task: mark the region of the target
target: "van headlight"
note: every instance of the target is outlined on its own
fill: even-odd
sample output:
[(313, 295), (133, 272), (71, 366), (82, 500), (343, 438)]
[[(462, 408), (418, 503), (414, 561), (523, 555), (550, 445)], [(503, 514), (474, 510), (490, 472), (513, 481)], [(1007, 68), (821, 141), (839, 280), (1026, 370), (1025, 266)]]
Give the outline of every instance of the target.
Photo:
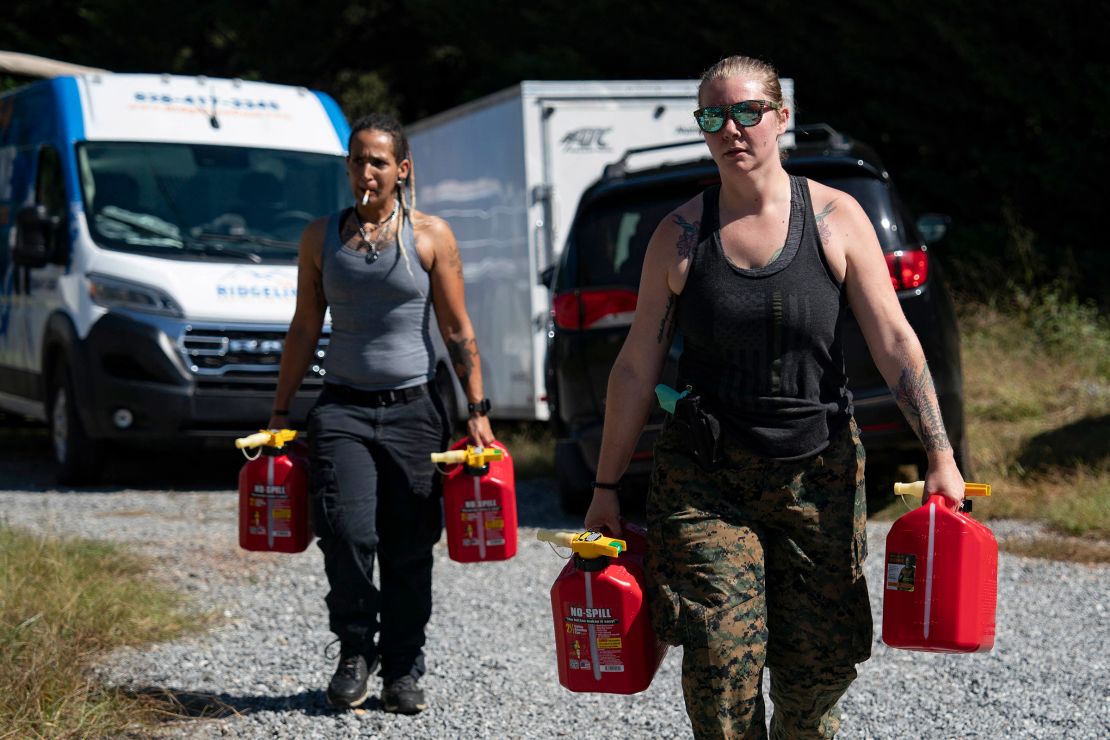
[(163, 290), (149, 285), (92, 274), (88, 276), (89, 282), (89, 294), (94, 303), (109, 309), (118, 308), (175, 317), (183, 317), (184, 312), (177, 302)]

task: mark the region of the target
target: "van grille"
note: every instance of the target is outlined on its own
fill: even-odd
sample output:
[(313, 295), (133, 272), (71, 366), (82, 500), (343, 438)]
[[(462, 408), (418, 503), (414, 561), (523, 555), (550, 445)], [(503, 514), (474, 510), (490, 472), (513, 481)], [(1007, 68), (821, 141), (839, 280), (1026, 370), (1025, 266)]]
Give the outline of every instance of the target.
[[(178, 341), (179, 349), (187, 366), (199, 384), (209, 387), (222, 387), (249, 390), (273, 390), (276, 383), (286, 331), (263, 328), (238, 328), (187, 326)], [(325, 373), (323, 366), (329, 339), (326, 334), (321, 336), (316, 352), (305, 379), (307, 385), (319, 385)]]

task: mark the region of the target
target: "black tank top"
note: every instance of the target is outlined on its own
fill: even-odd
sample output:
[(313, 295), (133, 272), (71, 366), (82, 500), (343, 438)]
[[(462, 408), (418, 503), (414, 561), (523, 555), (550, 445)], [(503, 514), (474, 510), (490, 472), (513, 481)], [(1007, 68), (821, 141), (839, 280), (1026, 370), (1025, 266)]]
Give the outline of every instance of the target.
[(780, 460), (797, 459), (818, 453), (828, 445), (830, 434), (851, 417), (852, 405), (845, 372), (840, 333), (841, 321), (847, 310), (843, 284), (832, 274), (819, 239), (806, 179), (790, 175), (791, 200), (788, 236), (780, 256), (765, 267), (743, 270), (729, 261), (722, 250), (719, 219), (719, 184), (704, 191), (699, 243), (691, 256), (686, 284), (678, 300), (678, 323), (685, 339), (678, 372), (683, 384), (706, 396), (710, 407), (759, 454)]

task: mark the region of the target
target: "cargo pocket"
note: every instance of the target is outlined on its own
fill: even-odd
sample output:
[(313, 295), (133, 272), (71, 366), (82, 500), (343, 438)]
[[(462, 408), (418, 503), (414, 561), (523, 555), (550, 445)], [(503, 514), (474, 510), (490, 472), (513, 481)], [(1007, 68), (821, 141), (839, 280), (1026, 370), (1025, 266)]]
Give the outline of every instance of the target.
[(683, 641), (680, 628), (681, 618), (681, 610), (679, 598), (670, 588), (649, 576), (649, 583), (647, 596), (652, 625), (656, 635), (659, 640), (669, 645), (681, 645)]
[(718, 606), (704, 606), (687, 601), (682, 605), (681, 628), (685, 653), (707, 683), (715, 677), (742, 678), (760, 670), (765, 663), (768, 637), (766, 599), (764, 592), (745, 598), (732, 599)]
[(321, 539), (331, 539), (336, 531), (332, 520), (336, 513), (338, 502), (338, 486), (333, 465), (330, 461), (317, 460), (312, 462), (310, 475), (311, 483), (311, 521), (314, 534)]

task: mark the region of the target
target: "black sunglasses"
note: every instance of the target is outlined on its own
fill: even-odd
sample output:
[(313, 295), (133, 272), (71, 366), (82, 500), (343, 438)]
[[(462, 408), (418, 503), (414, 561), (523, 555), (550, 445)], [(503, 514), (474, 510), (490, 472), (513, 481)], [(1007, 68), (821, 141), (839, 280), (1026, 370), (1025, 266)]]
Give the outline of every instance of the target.
[(739, 127), (749, 127), (758, 125), (767, 110), (780, 110), (783, 104), (765, 100), (746, 100), (729, 105), (721, 106), (709, 106), (695, 110), (694, 115), (700, 129), (707, 133), (717, 133), (725, 124), (730, 116)]

